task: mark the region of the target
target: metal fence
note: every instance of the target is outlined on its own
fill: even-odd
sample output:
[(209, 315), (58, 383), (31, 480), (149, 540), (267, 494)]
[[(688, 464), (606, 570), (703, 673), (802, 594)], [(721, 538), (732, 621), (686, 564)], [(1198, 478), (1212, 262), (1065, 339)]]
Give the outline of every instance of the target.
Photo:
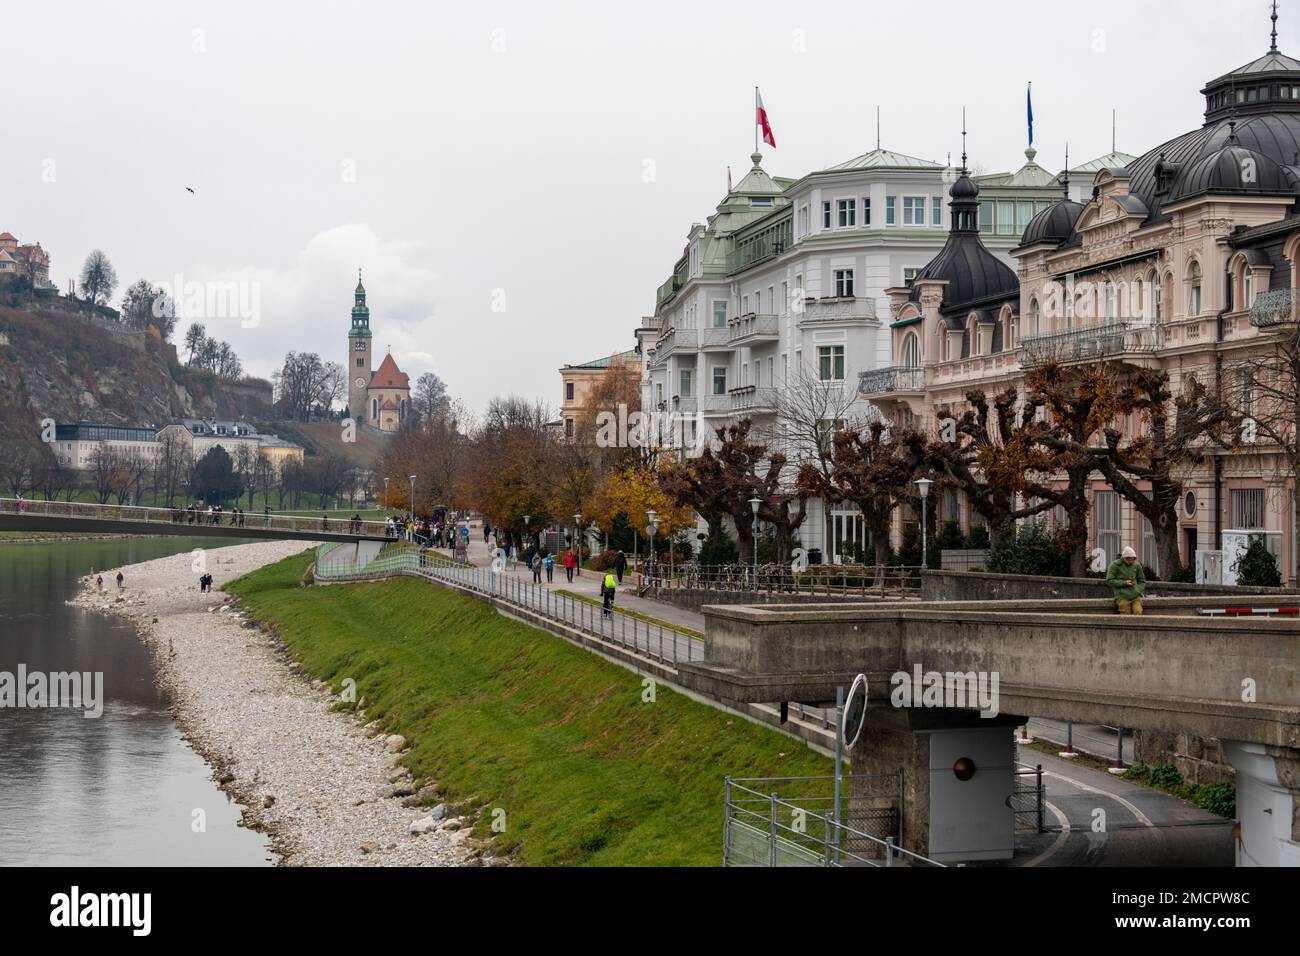
[(1013, 774), (1013, 788), (1009, 801), (1014, 817), (1016, 829), (1044, 833), (1045, 792), (1042, 765), (1031, 766), (1016, 762)]
[(365, 520), (353, 521), (337, 514), (333, 517), (323, 512), (320, 517), (295, 516), (252, 512), (236, 514), (231, 510), (210, 514), (205, 510), (190, 510), (186, 508), (161, 508), (140, 506), (0, 498), (0, 511), (23, 515), (126, 522), (157, 525), (181, 525), (239, 527), (243, 528), (362, 536), (373, 538), (396, 538), (396, 534), (388, 530), (385, 522)]
[(797, 572), (788, 565), (761, 565), (757, 568), (739, 565), (700, 565), (689, 563), (670, 568), (657, 566), (639, 574), (639, 591), (700, 590), (802, 594), (860, 595), (901, 594), (919, 591), (921, 586), (920, 567), (905, 566), (839, 565), (811, 566)]
[(412, 547), (390, 547), (373, 560), (360, 568), (343, 560), (334, 560), (321, 548), (315, 573), (319, 580), (340, 582), (372, 580), (403, 574), (418, 576), (474, 593), (486, 595), (609, 643), (633, 650), (643, 656), (675, 667), (679, 661), (703, 660), (703, 642), (691, 634), (616, 608), (606, 611), (600, 606), (522, 579), (449, 559), (435, 552)]
[(882, 867), (944, 864), (901, 848), (902, 773), (896, 775), (842, 776), (841, 786), (856, 782), (854, 798), (842, 800), (840, 819), (836, 819), (835, 798), (826, 793), (836, 784), (833, 777), (757, 778), (726, 778), (723, 865), (728, 867), (759, 866), (863, 866)]

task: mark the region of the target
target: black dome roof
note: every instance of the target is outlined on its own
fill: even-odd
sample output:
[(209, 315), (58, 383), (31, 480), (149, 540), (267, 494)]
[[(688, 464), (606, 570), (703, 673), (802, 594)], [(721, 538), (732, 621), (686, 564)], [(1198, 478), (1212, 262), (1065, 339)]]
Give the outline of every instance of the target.
[(1275, 195), (1293, 192), (1293, 183), (1277, 161), (1264, 154), (1237, 144), (1230, 137), (1229, 144), (1211, 152), (1182, 168), (1170, 191), (1168, 202), (1174, 202), (1205, 193), (1226, 194), (1256, 194)]
[(913, 280), (912, 301), (919, 300), (919, 283), (927, 279), (942, 279), (948, 282), (944, 292), (942, 311), (947, 312), (960, 306), (993, 297), (1013, 293), (1018, 290), (1018, 280), (1015, 272), (988, 251), (977, 235), (953, 232), (949, 237), (945, 245)]
[(1022, 246), (1042, 241), (1063, 242), (1074, 236), (1074, 226), (1084, 209), (1082, 204), (1069, 200), (1061, 200), (1035, 215), (1026, 228), (1021, 241)]

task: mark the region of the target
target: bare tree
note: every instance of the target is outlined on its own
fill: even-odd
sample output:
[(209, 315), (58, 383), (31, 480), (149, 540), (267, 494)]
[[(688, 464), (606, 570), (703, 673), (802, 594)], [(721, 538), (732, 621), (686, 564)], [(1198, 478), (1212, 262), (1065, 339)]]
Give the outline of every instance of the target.
[(95, 304), (104, 304), (109, 301), (118, 284), (118, 278), (112, 263), (101, 250), (95, 249), (87, 257), (83, 265), (80, 277), (80, 286), (83, 298)]

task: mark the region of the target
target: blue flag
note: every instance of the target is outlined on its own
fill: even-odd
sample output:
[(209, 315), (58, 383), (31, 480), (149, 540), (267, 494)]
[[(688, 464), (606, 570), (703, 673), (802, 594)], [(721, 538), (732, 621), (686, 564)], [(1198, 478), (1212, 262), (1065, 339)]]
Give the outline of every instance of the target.
[(1032, 100), (1032, 83), (1030, 83), (1027, 89), (1027, 109), (1028, 139), (1029, 145), (1033, 146), (1033, 123)]

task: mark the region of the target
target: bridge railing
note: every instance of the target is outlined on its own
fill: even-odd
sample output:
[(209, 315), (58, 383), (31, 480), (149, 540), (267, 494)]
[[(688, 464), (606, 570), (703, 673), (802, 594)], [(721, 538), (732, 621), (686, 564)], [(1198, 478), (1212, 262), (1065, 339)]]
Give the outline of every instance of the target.
[(311, 533), (323, 532), (331, 534), (397, 538), (396, 533), (389, 533), (385, 522), (369, 520), (353, 521), (347, 517), (322, 513), (321, 517), (249, 512), (236, 514), (231, 510), (211, 514), (207, 510), (173, 509), (142, 506), (0, 498), (0, 512), (30, 516), (124, 522), (159, 525), (215, 526)]

